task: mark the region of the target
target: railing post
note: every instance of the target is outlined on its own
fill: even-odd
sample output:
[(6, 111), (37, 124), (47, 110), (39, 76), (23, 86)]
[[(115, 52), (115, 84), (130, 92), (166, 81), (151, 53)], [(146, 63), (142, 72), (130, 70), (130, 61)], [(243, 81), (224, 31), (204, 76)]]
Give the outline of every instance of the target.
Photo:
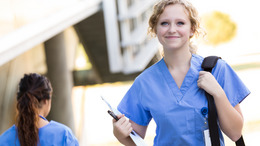
[(116, 4), (115, 0), (103, 0), (103, 7), (105, 27), (106, 35), (106, 39), (108, 55), (108, 59), (110, 66), (109, 65), (110, 72), (114, 73), (121, 72), (123, 67), (123, 63), (121, 50), (120, 43), (119, 30), (117, 18), (117, 11)]
[(150, 39), (147, 37), (148, 23), (148, 19), (147, 14), (151, 11), (154, 4), (157, 0), (117, 0), (118, 6), (118, 18), (120, 26), (121, 38), (121, 44), (124, 63), (122, 72), (127, 74), (135, 72), (142, 71), (158, 51), (158, 42), (154, 39)]

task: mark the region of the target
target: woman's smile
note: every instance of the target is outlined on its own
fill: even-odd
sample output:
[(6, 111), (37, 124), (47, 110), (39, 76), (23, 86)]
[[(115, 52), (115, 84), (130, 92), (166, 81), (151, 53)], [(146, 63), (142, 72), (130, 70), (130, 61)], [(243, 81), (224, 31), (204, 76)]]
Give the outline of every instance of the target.
[(181, 37), (178, 36), (167, 36), (164, 38), (171, 39), (176, 39)]

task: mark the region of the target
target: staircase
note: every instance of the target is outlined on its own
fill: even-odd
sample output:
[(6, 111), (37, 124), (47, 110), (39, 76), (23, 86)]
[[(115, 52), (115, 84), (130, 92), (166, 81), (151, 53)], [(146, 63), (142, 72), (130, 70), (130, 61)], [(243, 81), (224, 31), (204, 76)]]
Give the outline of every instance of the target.
[(74, 81), (75, 85), (82, 85), (100, 83), (132, 80), (146, 68), (157, 61), (160, 57), (158, 50), (159, 47), (157, 39), (148, 37), (147, 34), (148, 24), (148, 20), (152, 10), (152, 7), (157, 0), (103, 0), (102, 9), (96, 13), (73, 26), (76, 31), (93, 67), (91, 70), (78, 71), (74, 71)]

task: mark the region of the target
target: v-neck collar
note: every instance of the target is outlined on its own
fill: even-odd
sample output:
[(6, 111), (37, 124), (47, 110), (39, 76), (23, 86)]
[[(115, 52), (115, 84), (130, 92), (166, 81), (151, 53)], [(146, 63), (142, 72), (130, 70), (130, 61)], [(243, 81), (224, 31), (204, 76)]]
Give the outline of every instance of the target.
[(190, 66), (190, 67), (184, 79), (180, 88), (177, 85), (168, 68), (164, 60), (164, 58), (161, 60), (160, 65), (161, 71), (165, 79), (165, 80), (173, 94), (176, 98), (177, 102), (180, 102), (183, 98), (185, 94), (191, 86), (192, 85), (194, 81), (198, 79), (198, 75), (200, 64), (193, 60), (195, 56), (193, 54), (191, 59)]

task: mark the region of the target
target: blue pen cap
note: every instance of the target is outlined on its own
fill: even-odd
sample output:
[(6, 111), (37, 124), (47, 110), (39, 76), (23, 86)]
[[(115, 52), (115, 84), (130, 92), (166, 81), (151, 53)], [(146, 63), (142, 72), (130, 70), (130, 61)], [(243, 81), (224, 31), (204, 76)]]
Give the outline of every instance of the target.
[(208, 108), (207, 107), (203, 107), (201, 110), (202, 115), (205, 116), (208, 114)]

